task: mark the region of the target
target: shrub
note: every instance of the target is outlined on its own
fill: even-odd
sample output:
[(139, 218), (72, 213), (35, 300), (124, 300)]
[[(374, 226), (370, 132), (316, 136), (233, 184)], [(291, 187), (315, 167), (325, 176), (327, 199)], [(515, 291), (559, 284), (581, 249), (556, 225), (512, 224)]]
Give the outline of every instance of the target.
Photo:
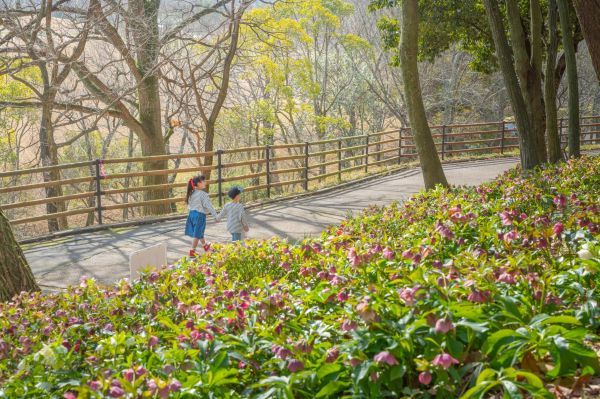
[(251, 242), (245, 247), (229, 245), (215, 247), (215, 253), (144, 275), (139, 282), (122, 281), (112, 287), (102, 287), (89, 279), (59, 295), (24, 294), (0, 306), (0, 397), (15, 398), (53, 397), (76, 398), (138, 397), (209, 398), (441, 397), (475, 398), (502, 392), (507, 397), (550, 397), (558, 384), (580, 387), (599, 372), (597, 333), (599, 329), (598, 285), (600, 281), (599, 238), (600, 158), (594, 156), (539, 170), (525, 180), (516, 169), (490, 183), (474, 188), (438, 189), (417, 195), (403, 204), (371, 209), (326, 231), (320, 238), (293, 244), (278, 239)]

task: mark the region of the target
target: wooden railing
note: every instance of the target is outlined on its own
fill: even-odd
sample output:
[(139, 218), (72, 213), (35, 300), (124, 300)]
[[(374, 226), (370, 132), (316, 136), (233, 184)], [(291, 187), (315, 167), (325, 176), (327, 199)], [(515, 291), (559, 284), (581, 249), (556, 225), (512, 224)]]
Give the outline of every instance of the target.
[[(301, 143), (283, 143), (271, 145), (221, 150), (207, 153), (178, 154), (161, 156), (94, 160), (39, 168), (0, 172), (0, 206), (7, 215), (20, 238), (43, 235), (48, 232), (44, 222), (61, 218), (66, 219), (70, 228), (108, 224), (142, 219), (144, 206), (167, 205), (171, 214), (180, 214), (184, 209), (183, 203), (187, 181), (193, 174), (211, 172), (209, 195), (216, 200), (219, 207), (223, 205), (228, 186), (233, 184), (245, 186), (246, 200), (257, 200), (306, 191), (364, 175), (398, 167), (416, 158), (415, 147), (409, 127), (368, 134)], [(517, 132), (512, 122), (497, 122), (432, 126), (433, 137), (441, 158), (445, 159), (472, 154), (507, 153), (518, 148)], [(582, 117), (582, 145), (600, 143), (600, 116)], [(143, 171), (141, 165), (150, 160), (165, 160), (174, 164), (167, 169)], [(168, 190), (167, 198), (144, 200), (141, 195), (148, 190)], [(166, 176), (165, 184), (143, 185), (142, 178), (151, 175)], [(49, 186), (60, 186), (63, 196), (46, 198), (44, 189)], [(60, 170), (61, 180), (44, 181), (44, 173)], [(566, 144), (567, 123), (560, 119), (561, 141)], [(58, 213), (46, 213), (46, 204), (60, 205)], [(213, 156), (213, 165), (203, 166), (205, 156)]]

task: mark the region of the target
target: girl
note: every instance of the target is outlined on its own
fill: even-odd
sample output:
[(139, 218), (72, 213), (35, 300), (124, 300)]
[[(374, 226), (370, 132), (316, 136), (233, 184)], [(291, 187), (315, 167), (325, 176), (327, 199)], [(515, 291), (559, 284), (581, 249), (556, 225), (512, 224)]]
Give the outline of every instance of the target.
[(200, 240), (206, 253), (210, 250), (210, 244), (205, 241), (204, 236), (206, 225), (206, 214), (208, 210), (216, 220), (217, 214), (211, 203), (210, 199), (207, 193), (203, 191), (206, 187), (206, 178), (202, 175), (197, 175), (189, 180), (187, 189), (186, 202), (188, 204), (189, 212), (185, 229), (185, 235), (193, 238), (192, 247), (188, 256), (195, 256), (198, 243)]

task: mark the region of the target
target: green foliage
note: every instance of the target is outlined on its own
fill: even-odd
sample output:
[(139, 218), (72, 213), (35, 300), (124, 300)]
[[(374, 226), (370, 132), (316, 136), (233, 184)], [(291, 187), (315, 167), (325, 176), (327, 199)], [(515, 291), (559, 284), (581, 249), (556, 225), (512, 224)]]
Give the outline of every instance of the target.
[(123, 281), (108, 288), (87, 280), (59, 295), (24, 294), (0, 307), (0, 397), (46, 398), (74, 394), (79, 398), (133, 397), (211, 398), (442, 397), (482, 398), (497, 394), (507, 398), (551, 398), (548, 385), (581, 381), (600, 372), (597, 353), (592, 349), (598, 345), (598, 284), (600, 280), (600, 238), (597, 199), (600, 194), (600, 158), (585, 158), (535, 171), (527, 180), (517, 170), (512, 170), (493, 182), (478, 187), (438, 189), (416, 195), (404, 204), (371, 209), (330, 229), (319, 238), (293, 244), (277, 239), (249, 242), (245, 245), (216, 245), (216, 251), (146, 275), (138, 282)]

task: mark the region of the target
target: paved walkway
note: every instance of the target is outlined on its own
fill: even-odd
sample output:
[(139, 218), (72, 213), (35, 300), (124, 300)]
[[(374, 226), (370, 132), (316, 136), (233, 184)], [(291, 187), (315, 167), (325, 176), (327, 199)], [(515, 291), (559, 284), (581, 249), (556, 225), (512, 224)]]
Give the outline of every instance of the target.
[[(50, 290), (78, 283), (82, 276), (93, 277), (104, 283), (111, 283), (129, 275), (128, 261), (130, 253), (158, 243), (166, 242), (168, 246), (168, 258), (171, 263), (185, 255), (189, 249), (189, 240), (183, 236), (184, 220), (166, 222), (83, 234), (50, 241), (28, 247), (25, 252), (27, 258), (38, 281), (43, 288)], [(406, 199), (423, 188), (422, 176), (419, 169), (409, 169), (361, 183), (354, 186), (336, 189), (322, 193), (281, 201), (249, 210), (251, 229), (246, 238), (269, 238), (275, 236), (287, 237), (291, 240), (297, 240), (320, 233), (323, 229), (342, 220), (350, 213), (356, 212), (372, 204), (383, 205)], [(500, 159), (472, 161), (443, 165), (449, 182), (455, 185), (476, 185), (494, 178), (517, 163), (517, 158), (502, 158)], [(223, 242), (229, 239), (225, 223), (215, 224), (209, 219), (206, 237), (212, 242)]]

